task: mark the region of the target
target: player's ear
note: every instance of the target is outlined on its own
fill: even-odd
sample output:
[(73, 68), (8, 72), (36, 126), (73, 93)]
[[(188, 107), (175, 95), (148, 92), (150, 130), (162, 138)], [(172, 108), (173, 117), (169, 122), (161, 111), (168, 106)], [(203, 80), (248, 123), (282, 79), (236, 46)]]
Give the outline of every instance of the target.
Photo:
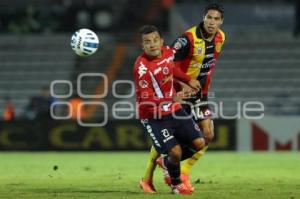
[(164, 40), (165, 39), (161, 38), (161, 46), (165, 45), (164, 44)]
[(221, 24), (222, 26), (224, 19), (225, 18), (221, 18), (220, 26)]
[(140, 41), (138, 41), (140, 46), (142, 50), (144, 50), (143, 39), (143, 34), (142, 37), (138, 40)]
[(140, 46), (143, 51), (145, 49), (142, 41), (141, 40), (140, 45)]

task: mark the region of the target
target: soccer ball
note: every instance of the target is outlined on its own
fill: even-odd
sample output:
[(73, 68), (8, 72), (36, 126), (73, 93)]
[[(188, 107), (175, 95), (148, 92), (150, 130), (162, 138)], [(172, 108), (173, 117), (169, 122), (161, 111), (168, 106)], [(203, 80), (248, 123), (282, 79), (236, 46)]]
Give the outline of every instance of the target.
[(93, 54), (97, 51), (99, 45), (99, 41), (97, 35), (92, 31), (88, 29), (80, 29), (73, 34), (71, 38), (71, 46), (75, 53), (80, 56), (89, 56)]

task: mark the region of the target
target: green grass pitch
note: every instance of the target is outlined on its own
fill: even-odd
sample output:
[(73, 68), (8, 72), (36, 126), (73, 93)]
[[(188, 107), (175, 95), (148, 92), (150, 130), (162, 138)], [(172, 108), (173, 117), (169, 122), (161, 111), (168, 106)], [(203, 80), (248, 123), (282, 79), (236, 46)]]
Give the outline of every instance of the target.
[(217, 152), (209, 152), (201, 159), (197, 163), (193, 168), (191, 177), (196, 190), (192, 196), (181, 196), (170, 194), (170, 189), (163, 183), (162, 172), (158, 169), (156, 170), (154, 182), (158, 191), (158, 194), (145, 194), (138, 188), (138, 182), (143, 174), (148, 153), (144, 152), (110, 152), (46, 153), (35, 152), (29, 153), (10, 152), (6, 153), (0, 153), (0, 198), (26, 198), (31, 199), (40, 198), (102, 198), (109, 199), (114, 198), (118, 199), (123, 198), (128, 198), (132, 199), (141, 198), (159, 198), (164, 199), (184, 197), (202, 199), (232, 199), (236, 198), (267, 199), (273, 198), (284, 199), (295, 199), (300, 198), (300, 153), (239, 153)]

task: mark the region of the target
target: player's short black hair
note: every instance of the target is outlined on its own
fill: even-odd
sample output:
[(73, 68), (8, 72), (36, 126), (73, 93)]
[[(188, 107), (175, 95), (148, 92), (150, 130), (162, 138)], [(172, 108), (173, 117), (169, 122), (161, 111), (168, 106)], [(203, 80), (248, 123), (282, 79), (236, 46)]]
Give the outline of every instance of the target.
[(212, 3), (208, 5), (207, 5), (204, 10), (203, 15), (204, 17), (208, 12), (210, 10), (215, 10), (219, 12), (220, 12), (222, 20), (224, 17), (224, 9), (223, 5), (222, 5), (218, 3)]
[(142, 36), (144, 34), (148, 34), (154, 32), (158, 32), (161, 38), (162, 36), (162, 35), (158, 28), (156, 26), (152, 25), (146, 25), (142, 26), (139, 30), (139, 32)]

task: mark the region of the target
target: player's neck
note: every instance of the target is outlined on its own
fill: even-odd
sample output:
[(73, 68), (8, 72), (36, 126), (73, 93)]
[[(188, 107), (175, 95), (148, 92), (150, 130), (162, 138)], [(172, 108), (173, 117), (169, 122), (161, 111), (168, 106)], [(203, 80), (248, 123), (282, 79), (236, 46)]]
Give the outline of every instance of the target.
[(215, 36), (215, 34), (211, 34), (207, 33), (207, 32), (203, 26), (203, 25), (204, 24), (200, 25), (200, 31), (201, 37), (205, 40), (209, 42), (211, 42)]
[(162, 54), (155, 56), (153, 56), (146, 54), (147, 58), (151, 60), (159, 59), (162, 58)]
[(162, 53), (163, 55), (162, 51), (160, 54), (156, 56), (152, 56), (146, 53), (145, 52), (146, 57), (150, 60), (154, 60), (162, 58)]
[(201, 35), (203, 39), (209, 42), (211, 42), (213, 39), (215, 35), (216, 34), (208, 34), (204, 29), (200, 29)]

